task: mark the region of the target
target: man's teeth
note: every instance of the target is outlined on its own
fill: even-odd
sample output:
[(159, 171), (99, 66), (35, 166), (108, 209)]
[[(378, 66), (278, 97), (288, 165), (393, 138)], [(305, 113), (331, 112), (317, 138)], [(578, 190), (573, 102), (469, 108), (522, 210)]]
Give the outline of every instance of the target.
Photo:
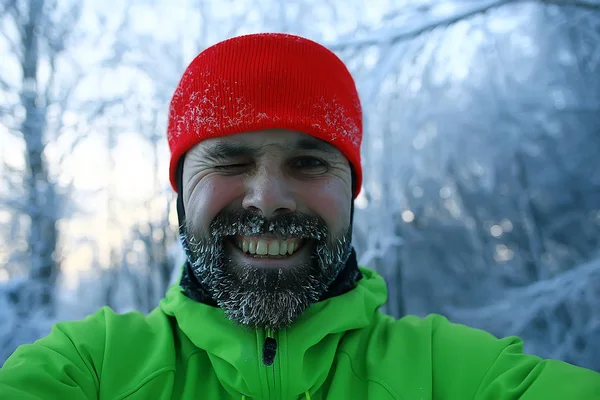
[(237, 240), (237, 245), (243, 252), (255, 255), (270, 255), (274, 256), (278, 255), (280, 256), (291, 255), (298, 250), (300, 243), (300, 239), (279, 240), (249, 239)]

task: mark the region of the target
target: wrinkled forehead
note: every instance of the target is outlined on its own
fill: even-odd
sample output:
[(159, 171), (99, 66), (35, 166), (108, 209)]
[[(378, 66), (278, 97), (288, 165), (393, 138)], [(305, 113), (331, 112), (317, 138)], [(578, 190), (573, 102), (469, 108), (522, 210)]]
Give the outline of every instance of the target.
[(323, 153), (333, 157), (345, 158), (342, 152), (334, 146), (327, 142), (305, 133), (297, 131), (278, 129), (269, 129), (271, 130), (238, 133), (221, 137), (206, 139), (197, 144), (189, 151), (190, 155), (198, 157), (208, 156), (215, 157), (258, 156), (266, 154), (281, 153), (285, 153), (304, 150)]

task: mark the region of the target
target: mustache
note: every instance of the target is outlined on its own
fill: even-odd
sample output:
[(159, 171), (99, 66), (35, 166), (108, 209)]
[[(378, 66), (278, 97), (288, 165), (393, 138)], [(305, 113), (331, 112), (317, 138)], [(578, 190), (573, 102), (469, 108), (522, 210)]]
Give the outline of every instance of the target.
[(228, 236), (238, 235), (245, 236), (254, 236), (268, 234), (272, 234), (285, 238), (314, 239), (318, 241), (325, 241), (328, 237), (328, 231), (327, 226), (324, 220), (317, 216), (313, 216), (300, 212), (291, 212), (268, 218), (256, 213), (244, 210), (243, 211), (223, 210), (215, 217), (210, 226), (210, 234), (213, 239), (218, 239)]

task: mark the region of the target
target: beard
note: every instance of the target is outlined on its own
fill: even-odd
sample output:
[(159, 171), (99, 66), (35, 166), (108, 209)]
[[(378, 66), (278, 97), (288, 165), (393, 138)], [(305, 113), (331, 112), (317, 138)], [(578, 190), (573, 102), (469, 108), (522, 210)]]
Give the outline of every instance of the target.
[[(245, 211), (233, 211), (223, 210), (212, 222), (207, 233), (195, 228), (193, 223), (186, 222), (181, 238), (194, 274), (203, 286), (208, 289), (219, 307), (223, 309), (227, 318), (243, 326), (278, 330), (288, 326), (298, 318), (306, 309), (319, 300), (344, 267), (351, 253), (351, 226), (332, 236), (324, 222), (319, 216), (310, 216), (296, 212), (267, 219), (257, 214)], [(226, 245), (227, 238), (235, 235), (246, 236), (259, 236), (263, 234), (274, 234), (282, 238), (299, 238), (305, 241), (304, 246), (313, 245), (310, 258), (291, 267), (281, 268), (261, 268), (248, 263), (234, 262), (231, 255), (233, 245)]]

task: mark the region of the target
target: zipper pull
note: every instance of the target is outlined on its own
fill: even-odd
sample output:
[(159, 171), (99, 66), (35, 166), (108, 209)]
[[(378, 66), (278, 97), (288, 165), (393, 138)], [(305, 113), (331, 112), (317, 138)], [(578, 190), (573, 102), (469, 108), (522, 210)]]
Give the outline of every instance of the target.
[(262, 357), (263, 364), (266, 366), (271, 366), (274, 362), (276, 354), (277, 348), (277, 343), (274, 337), (271, 329), (267, 329), (265, 341), (263, 346)]

